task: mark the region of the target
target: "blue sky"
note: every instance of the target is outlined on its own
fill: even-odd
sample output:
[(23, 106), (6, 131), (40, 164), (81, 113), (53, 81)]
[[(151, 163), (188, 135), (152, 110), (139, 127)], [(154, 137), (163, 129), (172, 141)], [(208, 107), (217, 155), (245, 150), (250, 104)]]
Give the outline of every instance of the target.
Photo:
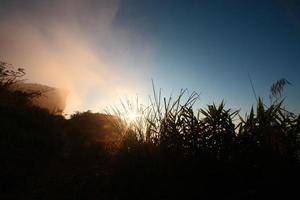
[(219, 101), (224, 98), (227, 103), (236, 107), (248, 106), (255, 102), (248, 77), (248, 72), (252, 77), (257, 94), (268, 98), (270, 86), (278, 79), (286, 78), (293, 84), (286, 88), (287, 101), (291, 108), (299, 111), (300, 71), (300, 3), (273, 1), (223, 1), (219, 0), (201, 1), (126, 1), (121, 1), (120, 9), (114, 22), (115, 27), (123, 26), (139, 33), (139, 37), (132, 42), (149, 41), (155, 45), (156, 52), (154, 65), (158, 66), (151, 74), (162, 88), (177, 89), (182, 87), (201, 92), (203, 102)]
[(162, 88), (165, 95), (178, 92), (182, 87), (200, 93), (199, 107), (214, 102), (219, 103), (223, 98), (228, 106), (246, 111), (255, 103), (248, 74), (252, 77), (256, 93), (268, 102), (270, 86), (278, 79), (285, 78), (293, 84), (285, 88), (286, 104), (290, 110), (300, 112), (300, 1), (262, 0), (243, 1), (233, 0), (182, 1), (170, 0), (66, 0), (39, 1), (35, 0), (3, 0), (0, 10), (0, 40), (2, 47), (0, 51), (0, 59), (18, 66), (22, 66), (26, 69), (29, 81), (66, 88), (71, 91), (68, 104), (68, 111), (91, 109), (97, 111), (125, 96), (138, 96), (142, 99), (151, 93), (151, 78), (158, 88)]

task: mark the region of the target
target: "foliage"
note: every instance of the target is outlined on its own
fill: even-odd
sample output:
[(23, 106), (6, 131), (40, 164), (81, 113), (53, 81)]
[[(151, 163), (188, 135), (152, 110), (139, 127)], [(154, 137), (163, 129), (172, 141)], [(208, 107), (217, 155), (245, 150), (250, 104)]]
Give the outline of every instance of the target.
[(18, 68), (16, 71), (12, 66), (12, 65), (5, 62), (1, 62), (0, 60), (0, 88), (6, 88), (12, 85), (17, 83), (18, 82), (23, 81), (23, 77), (25, 76), (25, 72), (23, 68)]
[(274, 83), (271, 87), (270, 92), (271, 90), (271, 94), (270, 98), (275, 97), (276, 99), (281, 98), (284, 86), (288, 84), (289, 86), (291, 83), (289, 81), (283, 78), (284, 79), (277, 80), (276, 83)]
[[(297, 195), (297, 185), (293, 181), (298, 181), (299, 175), (300, 141), (300, 116), (285, 110), (283, 100), (274, 101), (267, 107), (259, 97), (256, 106), (244, 117), (240, 116), (238, 111), (227, 108), (224, 103), (207, 105), (207, 108), (197, 110), (193, 108), (200, 95), (196, 93), (186, 96), (188, 90), (181, 90), (177, 97), (162, 97), (161, 90), (158, 92), (154, 89), (149, 106), (135, 105), (127, 101), (118, 108), (111, 108), (111, 115), (88, 112), (77, 112), (68, 119), (52, 114), (45, 110), (33, 106), (28, 103), (10, 104), (0, 101), (0, 158), (2, 162), (0, 166), (0, 199), (127, 199), (190, 199), (194, 198), (209, 199), (217, 198), (250, 199), (280, 197), (287, 198)], [(3, 97), (7, 98), (11, 95), (9, 90), (3, 90)], [(135, 119), (128, 120), (128, 115), (133, 112), (137, 114)]]
[[(194, 110), (193, 106), (199, 96), (194, 92), (183, 101), (186, 90), (182, 90), (176, 99), (161, 97), (161, 90), (157, 94), (155, 90), (150, 105), (144, 109), (135, 109), (141, 111), (140, 117), (134, 121), (127, 124), (125, 133), (122, 127), (119, 131), (123, 133), (123, 145), (120, 150), (121, 157), (118, 163), (120, 174), (117, 180), (128, 179), (140, 172), (139, 176), (147, 179), (148, 183), (144, 183), (139, 180), (130, 183), (125, 188), (129, 190), (136, 187), (141, 188), (146, 188), (152, 184), (161, 187), (167, 182), (174, 191), (184, 191), (184, 196), (179, 198), (186, 198), (194, 187), (191, 183), (195, 181), (204, 180), (208, 183), (198, 183), (200, 187), (208, 187), (210, 179), (232, 183), (236, 184), (236, 190), (240, 189), (239, 194), (232, 194), (229, 187), (219, 186), (214, 182), (215, 188), (222, 189), (220, 194), (210, 194), (209, 188), (202, 192), (202, 197), (209, 194), (210, 197), (223, 197), (224, 193), (228, 192), (238, 199), (246, 196), (251, 189), (255, 190), (255, 195), (260, 195), (272, 192), (275, 195), (290, 195), (285, 193), (293, 188), (292, 182), (283, 186), (281, 181), (294, 180), (300, 175), (297, 171), (299, 166), (300, 150), (299, 116), (285, 110), (282, 100), (273, 102), (267, 107), (259, 97), (257, 102), (256, 111), (252, 108), (249, 114), (244, 117), (240, 116), (238, 111), (234, 111), (226, 108), (224, 103), (208, 105), (206, 109)], [(127, 111), (118, 110), (114, 113), (121, 117), (131, 112), (129, 108), (122, 108)], [(266, 191), (260, 191), (254, 184), (263, 184)], [(157, 190), (154, 197), (155, 198), (167, 191)], [(275, 193), (271, 188), (279, 188), (283, 192)], [(252, 185), (247, 188), (239, 188), (246, 183)], [(162, 177), (161, 171), (172, 175)], [(174, 198), (178, 198), (181, 193), (174, 192)], [(186, 186), (177, 187), (183, 180)], [(222, 175), (208, 175), (219, 171)], [(120, 193), (126, 196), (124, 192), (120, 184)], [(174, 176), (182, 177), (174, 180)]]
[(27, 92), (13, 88), (18, 84), (21, 83), (25, 80), (24, 77), (26, 73), (24, 68), (19, 68), (15, 69), (12, 65), (5, 62), (0, 61), (0, 103), (2, 104), (19, 105), (26, 105), (24, 104), (31, 105), (32, 103), (32, 99), (38, 97), (42, 95), (42, 92), (38, 90), (34, 90), (29, 92)]

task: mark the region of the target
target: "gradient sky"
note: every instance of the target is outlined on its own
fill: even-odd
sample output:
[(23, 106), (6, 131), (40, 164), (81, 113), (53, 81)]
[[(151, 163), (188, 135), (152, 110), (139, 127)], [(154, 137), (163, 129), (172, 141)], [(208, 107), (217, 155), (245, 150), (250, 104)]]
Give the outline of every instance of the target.
[(292, 83), (285, 90), (288, 108), (293, 111), (300, 112), (300, 1), (260, 0), (243, 1), (237, 0), (178, 1), (172, 0), (129, 0), (111, 1), (81, 0), (67, 1), (8, 0), (1, 1), (0, 14), (0, 59), (18, 66), (22, 66), (27, 70), (28, 80), (70, 89), (71, 93), (69, 100), (68, 111), (92, 109), (98, 111), (126, 96), (130, 98), (137, 95), (142, 99), (151, 93), (151, 79), (153, 79), (158, 87), (162, 88), (165, 95), (178, 92), (182, 87), (200, 93), (200, 106), (224, 99), (228, 106), (247, 111), (255, 102), (248, 76), (250, 73), (257, 94), (268, 100), (270, 86), (278, 79), (285, 78)]

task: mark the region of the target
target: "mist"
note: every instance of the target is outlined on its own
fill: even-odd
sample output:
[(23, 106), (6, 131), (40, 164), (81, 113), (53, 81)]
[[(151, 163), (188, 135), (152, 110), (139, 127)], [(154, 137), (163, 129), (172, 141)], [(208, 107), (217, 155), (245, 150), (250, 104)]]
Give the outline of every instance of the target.
[(140, 84), (134, 84), (140, 75), (147, 71), (153, 52), (153, 48), (146, 44), (142, 47), (132, 44), (132, 34), (125, 28), (114, 27), (113, 23), (119, 8), (119, 1), (96, 1), (90, 0), (86, 1), (80, 0), (73, 1), (69, 0), (65, 1), (53, 0), (55, 1), (36, 1), (30, 4), (26, 1), (5, 1), (0, 9), (0, 45), (0, 59), (17, 67), (23, 67), (26, 71), (26, 78), (28, 82), (39, 83), (69, 90), (66, 113), (71, 113), (77, 110), (93, 109), (98, 111), (125, 96), (135, 95), (143, 90)]

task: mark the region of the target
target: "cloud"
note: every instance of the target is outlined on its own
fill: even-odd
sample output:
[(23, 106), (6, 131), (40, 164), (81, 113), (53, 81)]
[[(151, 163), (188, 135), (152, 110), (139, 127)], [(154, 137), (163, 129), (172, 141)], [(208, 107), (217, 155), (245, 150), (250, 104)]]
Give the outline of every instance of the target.
[[(66, 112), (70, 113), (76, 110), (95, 109), (101, 109), (126, 94), (130, 96), (141, 89), (136, 82), (147, 67), (149, 59), (152, 54), (151, 48), (145, 47), (141, 48), (131, 44), (130, 32), (125, 29), (119, 29), (112, 25), (119, 8), (119, 1), (72, 0), (28, 1), (7, 1), (0, 9), (0, 42), (1, 46), (0, 53), (0, 59), (17, 66), (24, 67), (27, 72), (27, 77), (30, 82), (36, 82), (56, 87), (69, 89), (70, 93), (68, 100)], [(139, 68), (135, 67), (138, 63)]]

